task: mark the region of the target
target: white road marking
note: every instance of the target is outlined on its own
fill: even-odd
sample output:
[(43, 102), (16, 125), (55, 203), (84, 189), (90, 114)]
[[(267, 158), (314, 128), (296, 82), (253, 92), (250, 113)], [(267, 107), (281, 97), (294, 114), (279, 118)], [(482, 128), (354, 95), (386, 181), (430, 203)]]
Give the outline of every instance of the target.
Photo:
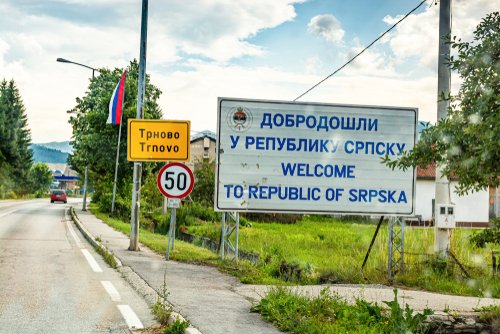
[(129, 328), (130, 329), (143, 329), (144, 327), (142, 323), (138, 317), (129, 305), (117, 305), (118, 308)]
[(80, 248), (84, 248), (81, 243), (80, 239), (79, 238), (75, 232), (70, 221), (67, 220), (66, 223), (69, 231), (71, 235), (75, 241), (78, 247)]
[(0, 218), (7, 216), (19, 210), (17, 209), (16, 209), (0, 214)]
[(96, 261), (87, 249), (81, 249), (81, 251), (85, 257), (93, 271), (96, 272), (102, 272), (102, 270)]
[(101, 281), (101, 283), (108, 294), (111, 298), (112, 301), (117, 302), (121, 301), (121, 297), (119, 293), (114, 286), (110, 281)]

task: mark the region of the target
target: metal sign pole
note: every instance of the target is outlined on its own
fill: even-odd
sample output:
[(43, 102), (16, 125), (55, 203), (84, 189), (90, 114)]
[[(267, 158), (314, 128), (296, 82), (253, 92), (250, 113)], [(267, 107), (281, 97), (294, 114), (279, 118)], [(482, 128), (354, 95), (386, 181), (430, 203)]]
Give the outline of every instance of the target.
[[(239, 212), (232, 213), (228, 212), (224, 212), (222, 216), (220, 248), (221, 255), (221, 259), (224, 260), (226, 252), (226, 250), (232, 251), (234, 255), (234, 259), (238, 260), (239, 227)], [(235, 245), (232, 244), (230, 238), (233, 232), (235, 233)], [(231, 220), (235, 221), (232, 227), (231, 225)]]
[(226, 214), (228, 213), (224, 212), (223, 211), (222, 217), (221, 232), (220, 249), (221, 255), (221, 259), (224, 260), (225, 252), (225, 235), (226, 227), (225, 229)]
[(236, 212), (235, 215), (235, 252), (235, 259), (238, 260), (238, 254), (239, 230), (239, 212)]
[(180, 207), (181, 199), (189, 195), (193, 188), (194, 184), (194, 176), (188, 167), (179, 163), (169, 163), (162, 167), (157, 178), (157, 185), (159, 190), (167, 199), (167, 207), (171, 209), (170, 214), (170, 222), (168, 236), (168, 243), (166, 253), (166, 259), (169, 261), (170, 251), (174, 249), (175, 244), (176, 224), (176, 209)]
[(176, 208), (172, 208), (171, 214), (171, 218), (172, 216), (174, 217), (170, 219), (173, 220), (172, 237), (172, 250), (174, 250), (175, 246), (176, 228)]
[(176, 208), (171, 208), (170, 218), (170, 222), (168, 236), (168, 242), (166, 254), (166, 260), (169, 260), (170, 250), (174, 248), (175, 231), (176, 223)]
[(392, 217), (389, 219), (389, 223), (388, 254), (388, 275), (389, 281), (392, 281), (395, 275), (404, 271), (404, 232), (405, 222), (402, 217)]

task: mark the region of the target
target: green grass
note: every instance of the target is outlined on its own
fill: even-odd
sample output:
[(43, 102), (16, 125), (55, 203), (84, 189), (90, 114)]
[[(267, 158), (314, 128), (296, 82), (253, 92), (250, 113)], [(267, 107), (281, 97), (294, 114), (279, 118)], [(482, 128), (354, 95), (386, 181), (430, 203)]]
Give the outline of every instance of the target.
[[(376, 227), (376, 223), (368, 223), (362, 220), (345, 222), (322, 216), (305, 216), (303, 220), (295, 224), (262, 223), (252, 222), (252, 227), (240, 227), (239, 236), (239, 250), (260, 254), (260, 261), (256, 265), (245, 261), (221, 261), (218, 255), (200, 247), (177, 240), (175, 242), (175, 250), (170, 254), (173, 260), (217, 266), (221, 270), (237, 277), (244, 283), (285, 285), (298, 284), (343, 283), (387, 284), (387, 251), (388, 237), (387, 224), (383, 224), (373, 248), (365, 269), (361, 270), (363, 260)], [(428, 254), (433, 254), (433, 244), (434, 230), (430, 228), (405, 228), (405, 272), (396, 276), (394, 285), (452, 294), (494, 297), (500, 297), (500, 282), (492, 278), (491, 265), (491, 249), (472, 248), (468, 240), (474, 231), (466, 229), (457, 229), (452, 232), (451, 249), (473, 278), (467, 278), (455, 264), (451, 261), (444, 267)], [(167, 236), (153, 233), (141, 228), (139, 241), (160, 254), (164, 254), (167, 247)], [(198, 223), (187, 227), (187, 232), (218, 240), (220, 235), (220, 223)], [(130, 231), (130, 225), (99, 212), (93, 206), (92, 211), (100, 218), (116, 229), (128, 235)]]
[[(216, 265), (217, 263), (218, 256), (210, 251), (179, 240), (175, 240), (175, 247), (173, 251), (170, 255), (171, 259), (185, 262), (202, 263)], [(161, 254), (165, 254), (167, 247), (168, 239), (166, 235), (157, 234), (141, 228), (139, 230), (139, 238), (140, 242), (157, 253)], [(97, 210), (96, 206), (90, 206), (90, 211), (100, 219), (104, 221), (116, 230), (130, 236), (130, 224), (115, 218), (109, 217), (108, 213), (103, 213)]]
[[(308, 284), (321, 282), (334, 283), (387, 283), (387, 253), (388, 237), (387, 224), (382, 225), (365, 269), (361, 270), (363, 260), (376, 227), (374, 223), (343, 222), (324, 217), (310, 216), (295, 224), (262, 223), (252, 222), (252, 228), (241, 227), (239, 233), (239, 246), (241, 250), (258, 253), (265, 262), (259, 269), (261, 276), (246, 278), (245, 283), (267, 283), (266, 278), (280, 276), (292, 283)], [(468, 241), (473, 231), (465, 229), (457, 229), (452, 232), (451, 249), (460, 262), (465, 265), (472, 278), (468, 279), (452, 260), (446, 268), (441, 268), (434, 263), (433, 252), (434, 229), (430, 228), (405, 228), (405, 273), (397, 276), (394, 283), (398, 285), (451, 294), (500, 297), (500, 283), (494, 279), (489, 264), (492, 249), (483, 249), (473, 248)], [(205, 224), (197, 226), (187, 226), (188, 232), (217, 239), (220, 232), (220, 224)], [(284, 275), (279, 271), (283, 264), (296, 269), (297, 275)]]
[(118, 266), (114, 256), (103, 247), (99, 245), (99, 246), (94, 248), (98, 254), (102, 255), (101, 256), (108, 265), (114, 269), (116, 269)]
[(397, 289), (394, 290), (395, 296), (393, 301), (384, 302), (388, 308), (384, 308), (376, 304), (357, 299), (354, 305), (348, 304), (344, 298), (332, 293), (326, 289), (322, 290), (319, 296), (312, 297), (299, 295), (283, 287), (273, 288), (257, 305), (253, 306), (252, 311), (260, 313), (262, 317), (271, 322), (279, 329), (291, 333), (299, 334), (314, 333), (339, 333), (368, 334), (372, 333), (389, 334), (414, 333), (419, 329), (419, 333), (426, 332), (420, 326), (427, 316), (433, 313), (427, 309), (421, 314), (414, 314), (408, 306), (403, 310), (397, 301)]
[(488, 324), (492, 329), (496, 328), (500, 328), (500, 305), (493, 305), (489, 306), (485, 306), (475, 311), (479, 311), (480, 313), (479, 321)]

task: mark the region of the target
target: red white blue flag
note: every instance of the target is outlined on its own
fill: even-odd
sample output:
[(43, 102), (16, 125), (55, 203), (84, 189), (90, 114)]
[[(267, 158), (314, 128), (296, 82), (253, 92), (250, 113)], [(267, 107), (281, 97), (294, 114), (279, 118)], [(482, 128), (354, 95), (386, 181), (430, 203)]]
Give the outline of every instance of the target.
[(111, 124), (116, 125), (121, 123), (125, 90), (126, 71), (124, 71), (119, 82), (113, 92), (109, 105), (109, 115), (107, 120), (107, 124)]

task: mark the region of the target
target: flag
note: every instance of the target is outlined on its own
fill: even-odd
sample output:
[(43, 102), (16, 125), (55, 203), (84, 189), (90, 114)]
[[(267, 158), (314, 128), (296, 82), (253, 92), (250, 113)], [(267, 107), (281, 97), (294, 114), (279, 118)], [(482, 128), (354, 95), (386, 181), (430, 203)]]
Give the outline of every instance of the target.
[(120, 80), (115, 88), (109, 103), (109, 115), (107, 120), (107, 124), (114, 124), (112, 125), (120, 124), (122, 116), (125, 90), (126, 71), (124, 71), (122, 75)]

